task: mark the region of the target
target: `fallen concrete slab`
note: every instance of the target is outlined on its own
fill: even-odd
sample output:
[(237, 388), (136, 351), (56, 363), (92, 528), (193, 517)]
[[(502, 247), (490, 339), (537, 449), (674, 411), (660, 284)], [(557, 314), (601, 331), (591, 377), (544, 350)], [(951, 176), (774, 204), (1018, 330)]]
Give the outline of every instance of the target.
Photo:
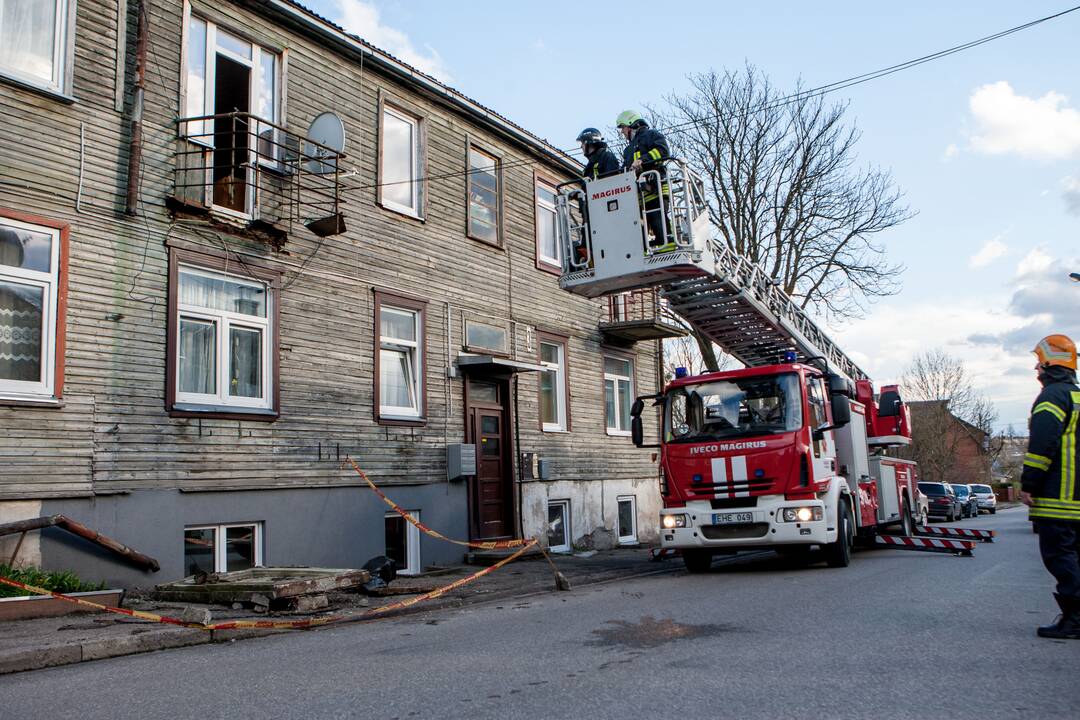
[(192, 577), (176, 582), (158, 585), (150, 594), (154, 599), (175, 602), (227, 605), (234, 603), (245, 603), (261, 607), (285, 605), (303, 596), (358, 588), (371, 579), (366, 570), (345, 569), (270, 567)]

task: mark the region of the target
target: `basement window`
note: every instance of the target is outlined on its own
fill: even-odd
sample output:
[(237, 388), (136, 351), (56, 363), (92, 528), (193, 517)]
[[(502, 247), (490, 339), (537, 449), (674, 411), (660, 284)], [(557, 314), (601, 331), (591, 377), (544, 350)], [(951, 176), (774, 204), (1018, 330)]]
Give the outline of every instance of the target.
[[(395, 561), (398, 574), (403, 575), (418, 575), (421, 571), (420, 548), (420, 536), (419, 529), (396, 512), (384, 515), (385, 535), (385, 556)], [(419, 521), (421, 513), (417, 510), (409, 510), (409, 514)]]
[(263, 565), (263, 550), (262, 523), (248, 523), (198, 526), (186, 527), (184, 531), (184, 574), (189, 576), (202, 572), (231, 572)]
[(552, 552), (567, 552), (571, 551), (570, 500), (557, 500), (548, 503), (547, 536), (548, 550)]
[(636, 496), (619, 496), (617, 500), (618, 506), (618, 539), (620, 545), (630, 545), (638, 543), (637, 533), (636, 510)]

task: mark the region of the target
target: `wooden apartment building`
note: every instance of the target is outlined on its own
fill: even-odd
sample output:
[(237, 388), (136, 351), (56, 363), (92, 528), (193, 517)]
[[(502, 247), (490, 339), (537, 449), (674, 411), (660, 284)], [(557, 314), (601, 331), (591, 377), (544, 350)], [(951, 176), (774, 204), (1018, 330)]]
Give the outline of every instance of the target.
[[(648, 294), (597, 302), (561, 292), (553, 203), (558, 184), (577, 174), (579, 163), (500, 115), (288, 0), (27, 0), (0, 23), (0, 461), (0, 523), (60, 512), (160, 560), (161, 572), (147, 576), (52, 530), (30, 534), (20, 544), (17, 561), (80, 571), (89, 578), (134, 585), (258, 564), (352, 567), (386, 551), (408, 571), (461, 560), (461, 549), (417, 534), (367, 489), (343, 460), (350, 456), (399, 503), (448, 536), (479, 539), (539, 535), (554, 548), (654, 540), (659, 508), (656, 462), (629, 441), (628, 408), (633, 396), (657, 392), (659, 339), (666, 331)], [(452, 478), (448, 461), (462, 443), (476, 446), (476, 472)], [(0, 538), (0, 560), (7, 561), (17, 538)]]

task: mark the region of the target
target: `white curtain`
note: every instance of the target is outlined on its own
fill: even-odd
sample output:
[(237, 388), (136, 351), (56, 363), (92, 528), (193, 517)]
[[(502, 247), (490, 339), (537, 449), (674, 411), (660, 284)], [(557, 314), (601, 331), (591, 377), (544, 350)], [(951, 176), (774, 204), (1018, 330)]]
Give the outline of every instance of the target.
[(54, 47), (58, 0), (0, 0), (0, 67), (49, 82), (54, 79)]
[(183, 393), (204, 394), (216, 394), (216, 323), (182, 318), (180, 331), (179, 366), (179, 391)]

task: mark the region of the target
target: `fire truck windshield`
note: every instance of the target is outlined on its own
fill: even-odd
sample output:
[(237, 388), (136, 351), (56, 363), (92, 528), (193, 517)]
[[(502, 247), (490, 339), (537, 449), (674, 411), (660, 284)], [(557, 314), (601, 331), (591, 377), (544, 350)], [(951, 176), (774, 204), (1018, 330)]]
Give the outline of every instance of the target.
[(789, 432), (799, 429), (802, 424), (802, 405), (799, 378), (793, 372), (778, 375), (708, 382), (680, 387), (669, 392), (666, 398), (664, 413), (664, 436), (666, 442), (686, 443)]

